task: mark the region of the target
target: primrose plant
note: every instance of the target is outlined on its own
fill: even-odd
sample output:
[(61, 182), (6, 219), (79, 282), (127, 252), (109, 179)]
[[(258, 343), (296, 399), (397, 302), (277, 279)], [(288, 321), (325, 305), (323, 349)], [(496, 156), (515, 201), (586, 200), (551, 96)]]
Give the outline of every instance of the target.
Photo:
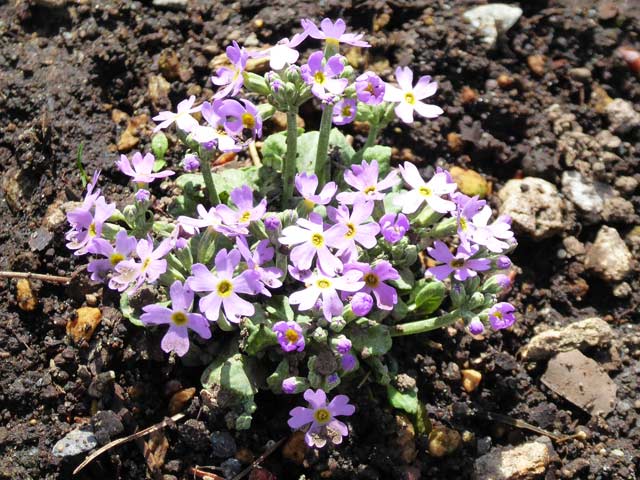
[[(514, 323), (514, 307), (497, 299), (509, 283), (507, 255), (516, 245), (507, 216), (491, 220), (492, 212), (486, 201), (460, 193), (448, 172), (438, 167), (426, 177), (409, 161), (395, 168), (390, 165), (391, 148), (376, 144), (379, 133), (395, 118), (410, 124), (416, 115), (430, 119), (443, 114), (442, 108), (425, 102), (438, 88), (429, 75), (415, 80), (409, 67), (397, 67), (394, 85), (370, 71), (356, 72), (340, 52), (340, 44), (368, 48), (361, 34), (347, 33), (344, 21), (325, 19), (318, 26), (305, 18), (302, 31), (266, 50), (249, 51), (234, 42), (225, 50), (230, 64), (217, 70), (211, 80), (218, 88), (213, 98), (200, 102), (193, 96), (179, 103), (176, 111), (158, 113), (156, 132), (173, 126), (182, 149), (182, 176), (164, 168), (168, 139), (161, 131), (152, 138), (152, 153), (121, 156), (116, 168), (131, 179), (132, 202), (119, 209), (102, 195), (94, 175), (82, 204), (69, 214), (68, 247), (78, 255), (90, 255), (90, 277), (121, 293), (121, 310), (134, 324), (163, 331), (160, 347), (194, 365), (210, 363), (202, 377), (204, 401), (227, 408), (226, 422), (237, 429), (249, 429), (258, 389), (271, 389), (275, 394), (302, 395), (309, 405), (292, 408), (288, 425), (294, 429), (304, 429), (307, 444), (314, 447), (340, 443), (350, 430), (338, 417), (350, 417), (356, 410), (344, 393), (328, 398), (329, 392), (369, 380), (385, 385), (391, 405), (408, 411), (421, 429), (425, 425), (424, 408), (417, 400), (417, 391), (394, 387), (397, 369), (391, 346), (394, 337), (418, 334), (457, 323), (475, 336), (491, 329), (505, 329)], [(322, 110), (319, 130), (305, 131), (297, 126), (297, 116), (302, 105), (309, 102)], [(366, 142), (358, 151), (337, 127), (357, 121), (368, 127)], [(263, 138), (260, 151), (250, 144), (263, 136), (263, 122), (279, 111), (286, 117), (286, 130)], [(211, 169), (216, 159), (236, 155), (247, 147), (251, 150), (251, 167)], [(161, 181), (174, 181), (180, 194), (158, 208), (151, 187)], [(248, 60), (260, 58), (272, 68), (262, 76), (247, 71)], [(322, 42), (323, 48), (303, 58), (299, 46)]]

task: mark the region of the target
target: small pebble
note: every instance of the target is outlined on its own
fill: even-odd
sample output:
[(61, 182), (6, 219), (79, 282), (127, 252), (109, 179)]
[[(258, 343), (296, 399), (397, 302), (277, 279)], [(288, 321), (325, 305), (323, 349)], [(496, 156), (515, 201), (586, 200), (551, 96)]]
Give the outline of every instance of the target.
[(465, 390), (469, 393), (473, 392), (479, 385), (482, 379), (482, 374), (476, 370), (470, 369), (466, 369), (461, 371), (462, 379), (462, 385)]
[(96, 437), (92, 432), (84, 430), (73, 430), (55, 444), (52, 450), (52, 455), (59, 457), (67, 457), (74, 456), (87, 451), (91, 450), (96, 447), (98, 443)]
[(228, 458), (233, 456), (236, 452), (237, 448), (235, 440), (233, 436), (229, 432), (223, 431), (215, 431), (211, 436), (211, 441), (213, 449), (212, 452), (215, 457), (222, 458)]

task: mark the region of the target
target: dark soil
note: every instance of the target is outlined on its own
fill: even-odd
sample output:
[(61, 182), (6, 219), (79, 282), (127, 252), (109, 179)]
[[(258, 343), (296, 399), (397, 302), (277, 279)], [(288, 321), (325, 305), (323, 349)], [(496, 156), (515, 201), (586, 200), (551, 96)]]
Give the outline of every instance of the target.
[[(576, 116), (585, 133), (594, 135), (608, 124), (590, 100), (596, 87), (640, 106), (640, 80), (612, 51), (624, 44), (640, 46), (640, 7), (634, 2), (570, 0), (520, 2), (525, 15), (490, 51), (462, 20), (462, 13), (477, 2), (380, 0), (339, 2), (241, 0), (233, 3), (193, 0), (186, 10), (168, 10), (150, 6), (149, 2), (99, 2), (56, 0), (12, 0), (0, 6), (0, 164), (2, 191), (0, 206), (0, 269), (75, 276), (70, 287), (34, 282), (39, 307), (27, 313), (17, 306), (15, 281), (0, 281), (0, 479), (66, 479), (83, 458), (59, 459), (51, 455), (52, 446), (70, 430), (89, 423), (97, 411), (113, 411), (117, 416), (101, 413), (102, 442), (124, 425), (115, 438), (154, 424), (167, 416), (170, 396), (181, 388), (198, 387), (203, 365), (169, 362), (159, 348), (159, 338), (122, 320), (114, 294), (88, 283), (79, 261), (64, 248), (63, 203), (79, 199), (83, 190), (75, 163), (77, 147), (84, 143), (83, 161), (88, 172), (102, 168), (105, 195), (121, 200), (126, 179), (116, 171), (117, 143), (127, 122), (116, 123), (118, 110), (132, 116), (149, 115), (178, 102), (188, 94), (209, 97), (209, 63), (232, 40), (271, 43), (299, 28), (299, 18), (344, 17), (353, 30), (370, 32), (373, 46), (363, 60), (388, 75), (396, 65), (410, 65), (421, 74), (434, 74), (441, 86), (435, 101), (447, 111), (440, 119), (413, 126), (390, 125), (382, 140), (397, 149), (396, 160), (408, 159), (420, 164), (464, 165), (488, 176), (495, 191), (510, 178), (531, 174), (560, 184), (562, 163), (558, 161), (557, 139), (543, 110), (555, 103)], [(400, 340), (393, 351), (401, 371), (416, 379), (433, 423), (465, 432), (463, 445), (448, 457), (436, 458), (427, 453), (427, 437), (416, 437), (417, 458), (407, 461), (415, 442), (401, 442), (396, 413), (386, 405), (384, 390), (370, 383), (350, 393), (360, 412), (350, 422), (352, 433), (340, 448), (308, 454), (303, 466), (276, 450), (263, 465), (278, 478), (361, 478), (366, 479), (471, 478), (474, 460), (495, 445), (519, 444), (537, 434), (485, 419), (482, 412), (498, 412), (564, 435), (585, 428), (589, 439), (554, 444), (558, 457), (548, 468), (545, 478), (634, 479), (640, 466), (640, 333), (638, 309), (640, 282), (636, 269), (627, 280), (633, 292), (625, 298), (612, 297), (612, 286), (591, 276), (577, 257), (567, 256), (560, 235), (537, 244), (522, 236), (513, 261), (521, 270), (508, 297), (520, 310), (519, 322), (511, 330), (477, 341), (456, 328)], [(612, 348), (590, 352), (618, 385), (616, 409), (606, 418), (592, 417), (540, 384), (547, 363), (522, 363), (516, 354), (542, 324), (562, 325), (591, 315), (606, 319), (616, 332)], [(227, 430), (223, 411), (206, 409), (197, 396), (186, 406), (187, 421), (164, 429), (168, 446), (164, 463), (152, 476), (137, 442), (115, 448), (92, 463), (76, 479), (194, 478), (187, 469), (196, 465), (219, 465), (234, 452), (233, 445), (216, 444), (217, 458), (210, 440), (212, 432)], [(291, 400), (260, 393), (253, 429), (236, 435), (238, 467), (290, 433), (286, 421)], [(64, 330), (78, 307), (94, 302), (103, 309), (103, 322), (89, 341), (76, 346)], [(638, 135), (626, 133), (609, 184), (621, 175), (638, 177)], [(566, 232), (584, 242), (592, 242), (602, 222), (586, 224), (577, 216)], [(468, 395), (461, 387), (459, 369), (472, 368), (484, 374), (480, 387)], [(172, 83), (168, 97), (149, 94), (150, 77), (161, 73)], [(526, 62), (530, 54), (547, 57), (540, 76), (533, 73)], [(577, 82), (568, 72), (575, 67), (588, 67), (592, 78)], [(614, 225), (624, 237), (638, 220), (630, 216)], [(452, 150), (446, 134), (462, 133), (462, 149)], [(180, 66), (172, 70), (158, 58), (176, 53)], [(149, 148), (149, 126), (145, 126), (136, 149)], [(116, 374), (113, 383), (95, 386), (110, 370)], [(501, 73), (513, 80), (509, 89), (496, 84)], [(153, 192), (160, 198), (172, 189), (169, 183)], [(627, 195), (638, 214), (640, 196)], [(618, 6), (613, 19), (603, 4)], [(380, 25), (388, 14), (388, 23), (373, 33), (372, 24)], [(268, 478), (264, 471), (252, 473), (253, 478)], [(354, 130), (356, 144), (364, 139)]]

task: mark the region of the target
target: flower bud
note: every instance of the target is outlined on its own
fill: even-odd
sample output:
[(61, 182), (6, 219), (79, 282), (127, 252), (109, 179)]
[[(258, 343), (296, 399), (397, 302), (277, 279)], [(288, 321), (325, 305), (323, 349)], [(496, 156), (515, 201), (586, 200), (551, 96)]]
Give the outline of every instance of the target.
[(163, 132), (159, 132), (154, 135), (152, 139), (151, 146), (152, 152), (156, 159), (160, 159), (164, 158), (164, 156), (168, 148), (168, 140)]
[(481, 290), (484, 292), (489, 293), (495, 294), (499, 293), (510, 286), (511, 282), (508, 276), (504, 274), (495, 274), (487, 279), (482, 286)]
[(255, 93), (266, 96), (270, 93), (270, 89), (268, 84), (266, 80), (262, 76), (249, 72), (243, 72), (244, 82), (244, 87), (248, 90)]
[(339, 354), (343, 355), (349, 352), (352, 346), (352, 342), (348, 338), (343, 335), (339, 336), (339, 337), (332, 339), (332, 345)]
[(461, 307), (466, 301), (466, 292), (464, 286), (460, 283), (455, 283), (452, 288), (450, 294), (452, 305), (456, 309)]
[(479, 335), (483, 333), (484, 331), (484, 325), (480, 320), (478, 317), (474, 317), (471, 321), (468, 326), (469, 332), (474, 335)]
[(508, 257), (504, 255), (500, 255), (496, 260), (495, 263), (497, 268), (502, 270), (507, 269), (511, 267), (512, 263)]
[(362, 292), (357, 292), (353, 297), (351, 301), (351, 306), (354, 314), (358, 316), (366, 316), (371, 310), (373, 306), (373, 298), (369, 294)]
[(485, 301), (485, 297), (483, 293), (479, 292), (474, 292), (471, 296), (468, 301), (467, 306), (470, 310), (474, 310), (483, 306), (484, 306)]
[(200, 162), (198, 157), (194, 154), (186, 154), (183, 160), (182, 165), (185, 171), (189, 172), (193, 172), (197, 170), (200, 166)]
[(328, 338), (328, 331), (323, 328), (316, 328), (311, 335), (314, 340), (319, 343), (326, 343)]
[(280, 219), (278, 217), (274, 215), (270, 215), (264, 219), (264, 223), (265, 227), (268, 231), (278, 231), (282, 226)]
[(346, 353), (348, 354), (343, 355), (341, 359), (341, 367), (344, 372), (348, 372), (352, 371), (357, 368), (358, 362), (357, 358), (352, 354), (350, 353)]
[(150, 198), (150, 193), (148, 190), (144, 189), (140, 189), (136, 192), (135, 197), (136, 201), (143, 203), (143, 202), (147, 202)]
[(306, 378), (302, 377), (288, 377), (282, 381), (281, 387), (284, 394), (296, 394), (302, 392), (308, 388), (309, 384)]

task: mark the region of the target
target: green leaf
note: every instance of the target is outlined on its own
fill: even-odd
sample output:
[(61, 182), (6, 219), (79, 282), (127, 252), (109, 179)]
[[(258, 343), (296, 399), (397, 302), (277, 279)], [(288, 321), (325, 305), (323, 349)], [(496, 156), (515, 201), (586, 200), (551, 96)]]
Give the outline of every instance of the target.
[(378, 356), (383, 355), (389, 351), (392, 345), (392, 341), (388, 326), (377, 324), (372, 326), (367, 327), (359, 325), (354, 325), (349, 328), (349, 334), (346, 336), (351, 339), (352, 343), (354, 349), (361, 354), (365, 353), (371, 356)]
[(168, 140), (166, 136), (163, 132), (158, 132), (152, 137), (151, 146), (152, 152), (156, 159), (154, 166), (154, 172), (156, 172), (162, 168), (166, 163), (164, 160), (165, 155), (169, 145)]
[(336, 160), (333, 156), (332, 152), (337, 148), (339, 151), (340, 158), (338, 163), (346, 167), (352, 164), (352, 159), (355, 155), (355, 151), (351, 145), (348, 142), (344, 134), (338, 129), (335, 128), (331, 130), (329, 140), (329, 155), (332, 160)]
[(392, 149), (390, 147), (379, 145), (375, 145), (366, 149), (363, 154), (363, 160), (370, 162), (374, 160), (378, 162), (379, 166), (379, 172), (380, 178), (384, 176), (389, 172), (390, 168), (390, 161)]
[(132, 323), (137, 326), (144, 327), (144, 324), (135, 313), (133, 308), (129, 304), (129, 295), (126, 293), (122, 293), (120, 297), (120, 309), (123, 314), (123, 316), (127, 318)]
[(82, 164), (82, 159), (84, 147), (84, 143), (80, 143), (77, 150), (76, 166), (80, 172), (82, 184), (83, 188), (87, 186), (88, 182), (88, 178), (85, 170)]
[(419, 401), (417, 395), (417, 389), (413, 389), (406, 392), (401, 392), (391, 385), (387, 385), (387, 396), (392, 407), (403, 411), (411, 415), (416, 415), (419, 409)]
[(203, 387), (209, 389), (215, 386), (220, 386), (225, 390), (234, 394), (240, 398), (240, 399), (253, 396), (257, 393), (260, 379), (260, 374), (256, 360), (241, 354), (237, 353), (227, 358), (218, 358), (208, 366), (202, 375), (201, 380)]
[(248, 330), (249, 334), (244, 351), (248, 354), (254, 356), (261, 351), (271, 346), (278, 344), (276, 334), (267, 325), (263, 324), (254, 325), (249, 319), (242, 325)]
[(414, 288), (415, 280), (415, 276), (413, 272), (408, 268), (403, 268), (398, 271), (400, 278), (398, 279), (389, 281), (389, 283), (393, 285), (398, 289), (404, 291), (408, 291)]
[(284, 358), (278, 365), (275, 371), (268, 377), (266, 381), (269, 388), (276, 394), (282, 394), (282, 381), (290, 376), (289, 373), (289, 364), (288, 359)]
[(282, 170), (283, 159), (286, 153), (286, 132), (278, 132), (267, 137), (264, 141), (261, 151), (263, 164), (272, 168), (278, 171)]
[(297, 150), (297, 157), (296, 164), (298, 172), (304, 172), (313, 173), (315, 170), (315, 163), (319, 133), (318, 130), (304, 133), (298, 137)]
[(424, 284), (420, 285), (415, 296), (415, 301), (416, 309), (422, 313), (429, 314), (437, 310), (445, 298), (446, 292), (445, 285), (439, 281), (424, 281)]

